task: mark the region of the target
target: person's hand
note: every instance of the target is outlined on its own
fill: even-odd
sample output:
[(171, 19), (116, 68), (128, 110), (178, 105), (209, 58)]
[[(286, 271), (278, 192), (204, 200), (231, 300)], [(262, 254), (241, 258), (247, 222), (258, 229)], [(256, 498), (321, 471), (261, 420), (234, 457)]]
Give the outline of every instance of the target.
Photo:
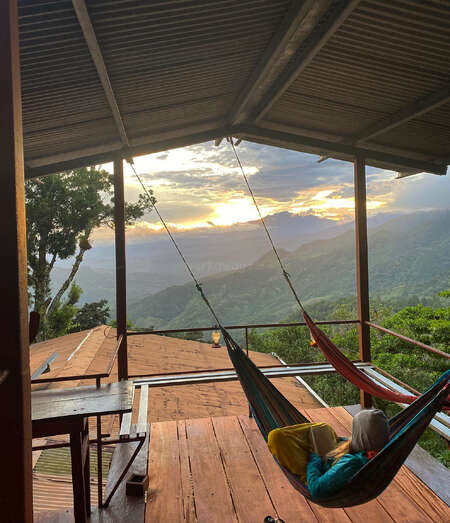
[(308, 457), (308, 462), (311, 462), (317, 460), (321, 461), (321, 459), (319, 455), (313, 452), (311, 452)]

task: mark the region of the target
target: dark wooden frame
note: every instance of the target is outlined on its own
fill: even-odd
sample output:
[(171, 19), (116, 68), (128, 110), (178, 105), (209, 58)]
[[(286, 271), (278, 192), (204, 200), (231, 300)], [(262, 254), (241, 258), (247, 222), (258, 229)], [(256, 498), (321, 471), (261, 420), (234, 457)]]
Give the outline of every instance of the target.
[[(369, 295), (368, 258), (367, 227), (366, 196), (366, 184), (365, 161), (364, 156), (356, 156), (354, 164), (355, 217), (356, 251), (356, 273), (357, 297), (359, 344), (359, 352), (361, 361), (366, 362), (371, 362), (370, 341), (370, 329), (366, 322), (370, 320)], [(360, 393), (360, 402), (362, 407), (369, 408), (372, 406), (372, 400), (369, 394), (361, 390)]]
[(114, 212), (115, 234), (116, 277), (116, 308), (117, 330), (117, 337), (121, 339), (118, 355), (118, 374), (119, 380), (128, 378), (127, 344), (126, 282), (125, 221), (125, 208), (124, 187), (123, 160), (119, 159), (114, 161)]
[(2, 421), (0, 435), (1, 462), (3, 472), (0, 476), (0, 504), (2, 521), (32, 522), (32, 497), (31, 406), (27, 280), (26, 228), (25, 217), (24, 172), (21, 88), (19, 49), (18, 11), (17, 0), (3, 0), (0, 4), (0, 67), (2, 74), (0, 85), (0, 97), (2, 106), (0, 122), (0, 139), (1, 155), (0, 190), (2, 197), (0, 208), (0, 236), (3, 253), (2, 260), (2, 307), (1, 322), (2, 342), (0, 350), (0, 398)]

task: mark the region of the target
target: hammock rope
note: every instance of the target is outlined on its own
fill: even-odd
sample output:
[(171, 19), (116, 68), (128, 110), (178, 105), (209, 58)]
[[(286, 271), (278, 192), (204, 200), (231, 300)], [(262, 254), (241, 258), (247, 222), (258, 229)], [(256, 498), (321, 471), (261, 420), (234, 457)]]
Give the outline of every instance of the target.
[(135, 169), (133, 160), (127, 160), (146, 195), (152, 203), (152, 207), (155, 211), (158, 217), (177, 251), (187, 270), (194, 282), (196, 288), (219, 327), (223, 330), (221, 323), (217, 315), (205, 294), (201, 285), (201, 284), (194, 274), (192, 270), (165, 221), (157, 208), (155, 200), (151, 196), (141, 178)]
[(282, 273), (290, 288), (302, 312), (304, 312), (304, 308), (299, 298), (291, 281), (289, 273), (286, 270), (279, 254), (276, 248), (270, 233), (267, 227), (255, 197), (252, 189), (249, 183), (241, 162), (235, 147), (232, 136), (228, 140), (231, 145), (236, 159), (244, 180), (246, 184), (253, 201), (255, 207), (256, 207), (259, 217), (271, 246), (280, 266)]
[(331, 340), (314, 322), (308, 314), (302, 304), (295, 289), (289, 274), (286, 270), (261, 213), (253, 191), (251, 187), (234, 144), (232, 136), (228, 140), (231, 145), (237, 162), (254, 204), (257, 210), (264, 229), (271, 246), (280, 266), (283, 275), (301, 311), (315, 345), (319, 348), (326, 358), (333, 366), (337, 372), (354, 385), (360, 389), (378, 398), (393, 402), (410, 404), (418, 398), (414, 395), (404, 394), (386, 388), (376, 383), (354, 364)]

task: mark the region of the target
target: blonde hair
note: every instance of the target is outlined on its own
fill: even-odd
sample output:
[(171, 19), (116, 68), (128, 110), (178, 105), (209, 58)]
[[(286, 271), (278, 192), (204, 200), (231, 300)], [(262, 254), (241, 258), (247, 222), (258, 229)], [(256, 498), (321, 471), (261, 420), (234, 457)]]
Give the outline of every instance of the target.
[(334, 458), (332, 465), (335, 465), (339, 459), (343, 457), (346, 454), (352, 453), (351, 448), (352, 439), (351, 438), (345, 441), (344, 441), (334, 449), (327, 454), (326, 457), (329, 458)]

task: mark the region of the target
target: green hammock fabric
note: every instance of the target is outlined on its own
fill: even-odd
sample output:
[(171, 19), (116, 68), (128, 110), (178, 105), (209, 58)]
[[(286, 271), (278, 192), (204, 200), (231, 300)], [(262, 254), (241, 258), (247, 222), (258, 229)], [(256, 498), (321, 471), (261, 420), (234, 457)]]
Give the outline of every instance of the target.
[[(331, 497), (318, 499), (312, 498), (307, 488), (298, 477), (281, 467), (293, 486), (308, 499), (324, 507), (335, 508), (347, 507), (365, 503), (377, 497), (388, 486), (434, 416), (443, 406), (447, 399), (450, 376), (450, 369), (440, 377), (433, 385), (406, 408), (390, 420), (391, 438), (388, 444), (356, 474), (344, 487)], [(263, 436), (267, 440), (268, 433), (276, 428), (310, 421), (284, 397), (247, 356), (226, 330), (222, 328), (222, 333), (229, 355), (251, 407), (256, 422)]]

